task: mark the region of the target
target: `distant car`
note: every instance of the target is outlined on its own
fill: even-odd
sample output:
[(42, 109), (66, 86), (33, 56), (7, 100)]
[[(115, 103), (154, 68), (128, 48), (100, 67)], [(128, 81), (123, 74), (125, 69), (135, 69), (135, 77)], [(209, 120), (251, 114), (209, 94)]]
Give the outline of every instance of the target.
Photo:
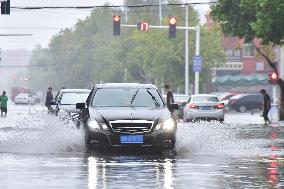
[(204, 94), (200, 94), (198, 95), (191, 95), (184, 109), (184, 116), (183, 118), (184, 122), (199, 120), (217, 120), (221, 122), (224, 122), (224, 104), (220, 102), (217, 96), (216, 95)]
[(31, 105), (35, 104), (35, 99), (33, 95), (24, 93), (20, 93), (22, 94), (18, 94), (15, 98), (14, 104), (15, 102), (16, 106), (18, 104), (33, 104)]
[(252, 110), (257, 109), (261, 110), (263, 105), (263, 96), (259, 94), (241, 94), (234, 96), (231, 99), (230, 97), (229, 104), (230, 108), (235, 110), (239, 112), (245, 112), (249, 110)]
[(183, 110), (185, 106), (188, 101), (189, 97), (189, 95), (181, 94), (174, 94), (174, 99), (175, 103), (177, 103), (179, 107), (179, 109), (174, 111), (178, 119), (183, 119)]
[(55, 114), (58, 114), (59, 111), (63, 111), (69, 114), (74, 113), (79, 113), (79, 110), (75, 108), (77, 103), (82, 103), (86, 102), (86, 100), (90, 92), (90, 90), (86, 89), (63, 89), (59, 91), (59, 92), (51, 103), (53, 105), (52, 107), (54, 110)]

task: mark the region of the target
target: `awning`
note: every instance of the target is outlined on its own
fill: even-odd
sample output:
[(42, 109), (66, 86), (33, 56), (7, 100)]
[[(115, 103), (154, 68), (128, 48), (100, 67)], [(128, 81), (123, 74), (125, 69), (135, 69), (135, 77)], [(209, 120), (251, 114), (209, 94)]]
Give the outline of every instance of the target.
[(221, 85), (231, 85), (238, 86), (243, 85), (241, 86), (258, 85), (264, 85), (268, 84), (268, 75), (266, 74), (251, 74), (249, 75), (240, 75), (232, 76), (234, 75), (217, 76), (216, 79), (216, 84)]

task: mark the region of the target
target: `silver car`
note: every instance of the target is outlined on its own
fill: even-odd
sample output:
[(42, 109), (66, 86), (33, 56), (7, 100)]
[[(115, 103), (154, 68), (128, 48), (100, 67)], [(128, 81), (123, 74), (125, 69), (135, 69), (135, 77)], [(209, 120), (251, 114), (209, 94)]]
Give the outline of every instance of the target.
[(218, 120), (221, 122), (225, 121), (224, 120), (224, 104), (219, 101), (217, 96), (215, 95), (204, 94), (201, 94), (197, 95), (191, 95), (184, 109), (184, 119), (183, 117), (184, 122), (192, 121), (201, 119), (202, 120)]

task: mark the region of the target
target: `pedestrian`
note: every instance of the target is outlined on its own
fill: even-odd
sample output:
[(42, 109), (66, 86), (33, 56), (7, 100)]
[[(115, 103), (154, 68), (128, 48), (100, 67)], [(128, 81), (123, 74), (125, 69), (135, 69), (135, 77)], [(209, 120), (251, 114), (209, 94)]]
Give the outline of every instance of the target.
[(262, 94), (264, 98), (263, 99), (263, 115), (262, 115), (264, 118), (265, 124), (270, 124), (271, 122), (268, 117), (268, 113), (271, 107), (271, 103), (270, 96), (267, 94), (265, 89), (261, 89), (260, 93)]
[(51, 111), (51, 101), (53, 100), (52, 87), (49, 87), (47, 93), (46, 97), (45, 106), (49, 109), (47, 110)]
[(172, 91), (171, 92), (170, 87), (167, 83), (164, 87), (166, 91), (166, 97), (167, 95), (166, 100), (167, 106), (171, 113), (174, 111), (171, 107), (171, 104), (174, 103), (174, 99)]
[[(8, 96), (7, 98), (6, 93), (4, 90), (1, 96), (0, 97), (1, 114), (1, 117), (5, 116), (6, 118), (7, 114), (7, 108)], [(3, 114), (4, 112), (4, 116)]]

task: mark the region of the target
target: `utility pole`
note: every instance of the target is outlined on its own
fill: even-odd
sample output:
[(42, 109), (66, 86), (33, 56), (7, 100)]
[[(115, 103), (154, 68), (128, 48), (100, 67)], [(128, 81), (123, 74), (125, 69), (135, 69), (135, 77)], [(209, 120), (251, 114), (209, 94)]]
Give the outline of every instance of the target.
[[(188, 40), (188, 31), (186, 28), (185, 33), (185, 94), (188, 95), (189, 93), (189, 62), (188, 62), (189, 57), (188, 53), (189, 55)], [(188, 27), (188, 5), (186, 5), (185, 23), (185, 27)]]
[[(196, 28), (196, 50), (195, 55), (198, 56), (200, 55), (200, 26), (199, 24)], [(194, 94), (199, 94), (199, 72), (195, 72), (195, 90)]]

